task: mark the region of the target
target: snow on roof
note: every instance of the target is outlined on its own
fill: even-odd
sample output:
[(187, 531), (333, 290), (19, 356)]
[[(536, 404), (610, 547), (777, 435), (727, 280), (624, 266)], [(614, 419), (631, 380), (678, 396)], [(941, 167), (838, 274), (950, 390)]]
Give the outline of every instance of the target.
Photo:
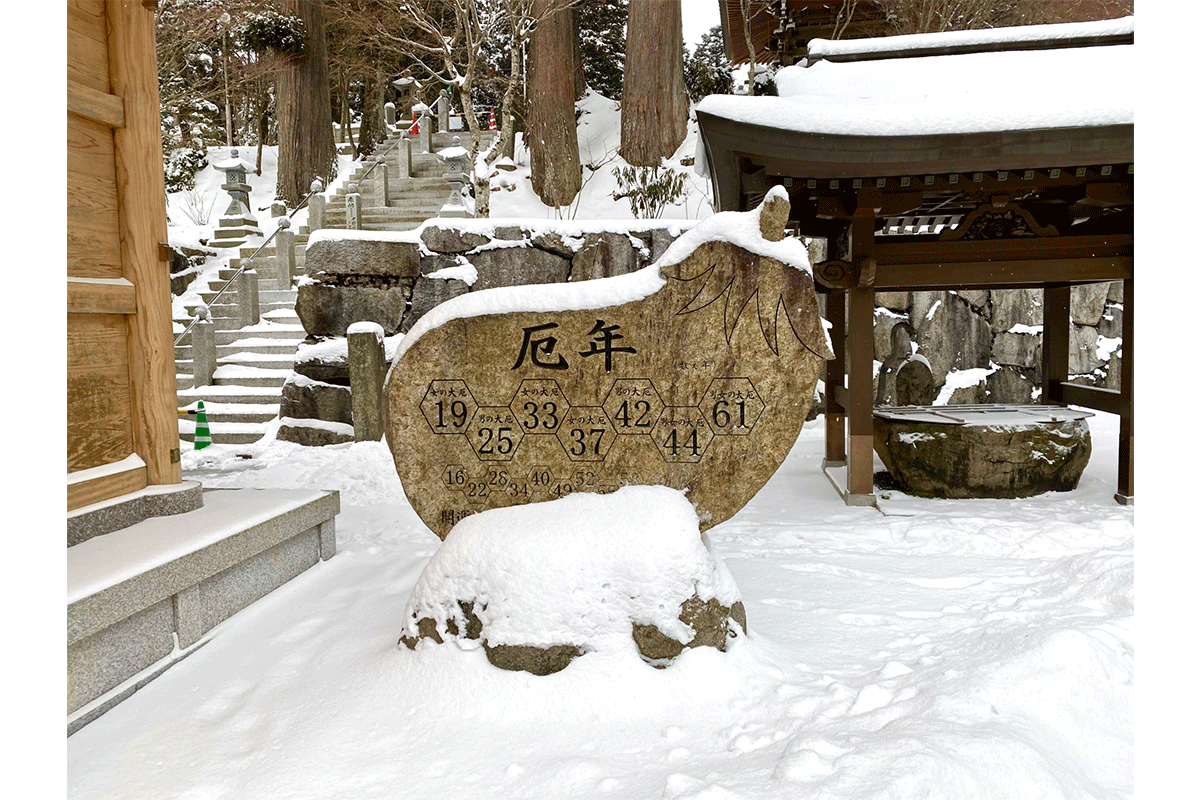
[(837, 63), (822, 60), (808, 66), (785, 67), (775, 75), (780, 97), (708, 96), (697, 106), (697, 111), (747, 124), (806, 133), (871, 136), (955, 134), (1133, 124), (1135, 85), (1133, 44), (1104, 46), (973, 53)]
[(1057, 24), (1019, 26), (999, 28), (839, 40), (814, 39), (809, 41), (807, 50), (810, 64), (820, 59), (852, 54), (892, 52), (907, 50), (921, 50), (934, 47), (956, 47), (991, 44), (1062, 41), (1093, 37), (1131, 35), (1134, 31), (1134, 16), (1117, 19)]

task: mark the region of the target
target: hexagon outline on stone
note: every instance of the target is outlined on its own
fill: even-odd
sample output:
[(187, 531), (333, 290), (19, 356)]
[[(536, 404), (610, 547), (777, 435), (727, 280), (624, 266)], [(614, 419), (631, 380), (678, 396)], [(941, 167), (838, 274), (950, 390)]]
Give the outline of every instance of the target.
[(702, 397), (700, 407), (706, 414), (714, 435), (748, 435), (767, 406), (748, 377), (737, 378), (716, 378), (712, 381)]
[(545, 465), (535, 465), (530, 468), (526, 481), (531, 485), (537, 487), (534, 491), (551, 491), (557, 480), (555, 476), (553, 468)]
[(604, 401), (603, 406), (618, 435), (648, 435), (666, 407), (650, 378), (623, 378), (615, 381)]
[(651, 434), (657, 450), (667, 463), (696, 463), (702, 458), (715, 436), (705, 416), (698, 406), (670, 406), (665, 408)]
[(570, 402), (556, 380), (549, 378), (522, 379), (508, 407), (516, 417), (524, 433), (531, 435), (552, 435), (557, 433), (563, 419), (570, 411)]
[(442, 484), (449, 491), (463, 491), (463, 487), (468, 483), (471, 478), (466, 465), (457, 463), (448, 465), (442, 473)]
[(470, 445), (479, 459), (486, 462), (510, 461), (516, 453), (524, 434), (510, 408), (497, 406), (480, 406), (472, 417), (466, 431)]
[(465, 381), (457, 379), (436, 379), (431, 381), (426, 393), (420, 404), (421, 410), (434, 434), (445, 435), (464, 434), (478, 407), (476, 402)]
[(573, 407), (559, 428), (556, 437), (571, 461), (603, 461), (616, 436), (615, 431), (603, 408), (598, 406)]

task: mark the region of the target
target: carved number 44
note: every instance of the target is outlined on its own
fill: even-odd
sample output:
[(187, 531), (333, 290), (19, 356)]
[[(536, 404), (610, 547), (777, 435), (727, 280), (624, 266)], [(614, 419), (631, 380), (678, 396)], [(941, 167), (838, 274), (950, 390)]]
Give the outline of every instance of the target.
[(677, 430), (672, 429), (664, 443), (664, 446), (670, 449), (672, 456), (678, 456), (680, 448), (691, 449), (691, 456), (695, 457), (699, 455), (698, 432), (694, 429), (682, 444), (678, 443), (677, 434)]

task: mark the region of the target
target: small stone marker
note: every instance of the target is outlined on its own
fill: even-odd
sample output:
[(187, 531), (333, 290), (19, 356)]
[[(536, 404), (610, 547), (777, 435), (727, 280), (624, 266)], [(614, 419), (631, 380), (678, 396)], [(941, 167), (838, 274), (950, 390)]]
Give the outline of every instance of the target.
[[(675, 245), (692, 253), (677, 261), (669, 250), (658, 269), (666, 284), (639, 300), (583, 310), (521, 311), (455, 318), (428, 329), (418, 323), (419, 338), (393, 363), (385, 390), (386, 435), (406, 494), (423, 521), (441, 538), (463, 517), (486, 509), (554, 499), (575, 492), (610, 493), (627, 484), (662, 485), (687, 491), (705, 530), (732, 516), (765, 484), (791, 450), (809, 409), (824, 360), (833, 357), (817, 307), (812, 278), (807, 271), (703, 234), (698, 225)], [(599, 283), (538, 286), (545, 303), (603, 292)], [(785, 198), (777, 194), (768, 200), (774, 224), (787, 219)], [(498, 288), (453, 299), (441, 307), (446, 313), (462, 301), (479, 303)], [(647, 278), (637, 273), (608, 280), (618, 287)], [(746, 214), (723, 218), (737, 227)], [(770, 234), (758, 249), (770, 252)]]

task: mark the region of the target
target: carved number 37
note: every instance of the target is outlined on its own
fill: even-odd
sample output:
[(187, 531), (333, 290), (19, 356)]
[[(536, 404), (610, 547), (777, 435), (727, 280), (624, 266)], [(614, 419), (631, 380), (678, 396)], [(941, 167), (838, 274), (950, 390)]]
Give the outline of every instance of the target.
[(583, 456), (587, 451), (587, 439), (592, 438), (592, 451), (593, 455), (600, 455), (600, 445), (605, 429), (590, 429), (587, 435), (580, 429), (571, 429), (570, 434), (573, 441), (571, 449), (571, 455), (578, 456)]

